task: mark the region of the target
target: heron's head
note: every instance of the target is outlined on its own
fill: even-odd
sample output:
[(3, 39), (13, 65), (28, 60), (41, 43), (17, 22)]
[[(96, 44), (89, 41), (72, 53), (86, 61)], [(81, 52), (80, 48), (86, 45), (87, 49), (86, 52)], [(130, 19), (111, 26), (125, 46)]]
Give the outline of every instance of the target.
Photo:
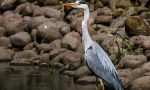
[(76, 2), (72, 3), (65, 3), (64, 6), (67, 7), (71, 7), (79, 9), (83, 9), (84, 10), (88, 8), (88, 6), (85, 0), (77, 0)]

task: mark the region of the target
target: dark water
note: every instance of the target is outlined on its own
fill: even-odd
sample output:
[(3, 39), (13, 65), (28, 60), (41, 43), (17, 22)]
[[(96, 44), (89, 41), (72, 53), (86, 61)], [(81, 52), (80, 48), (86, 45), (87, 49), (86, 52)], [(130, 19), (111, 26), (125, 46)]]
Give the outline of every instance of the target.
[(64, 75), (59, 75), (57, 72), (56, 70), (55, 75), (51, 76), (49, 74), (48, 69), (43, 69), (36, 67), (18, 67), (14, 67), (7, 65), (2, 65), (0, 62), (0, 90), (95, 90), (95, 89), (93, 85), (79, 85), (73, 82), (72, 78), (69, 77)]

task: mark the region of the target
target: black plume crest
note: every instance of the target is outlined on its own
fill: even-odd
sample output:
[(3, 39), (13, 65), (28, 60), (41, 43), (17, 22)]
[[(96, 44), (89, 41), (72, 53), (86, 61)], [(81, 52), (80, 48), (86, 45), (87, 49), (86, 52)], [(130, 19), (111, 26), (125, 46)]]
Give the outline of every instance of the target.
[(86, 0), (76, 0), (81, 4), (87, 4)]

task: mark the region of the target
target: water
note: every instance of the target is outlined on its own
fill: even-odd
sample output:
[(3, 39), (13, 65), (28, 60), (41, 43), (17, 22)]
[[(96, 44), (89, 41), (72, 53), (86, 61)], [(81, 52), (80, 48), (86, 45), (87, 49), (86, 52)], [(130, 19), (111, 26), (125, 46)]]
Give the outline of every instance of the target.
[(7, 64), (4, 65), (0, 63), (0, 90), (95, 90), (95, 86), (93, 85), (79, 85), (74, 82), (73, 79), (67, 76), (63, 75), (59, 75), (56, 70), (54, 77), (53, 75), (53, 79), (54, 80), (50, 79), (48, 70), (47, 69), (43, 69), (36, 67), (28, 67), (30, 66), (22, 67), (15, 67), (10, 66)]

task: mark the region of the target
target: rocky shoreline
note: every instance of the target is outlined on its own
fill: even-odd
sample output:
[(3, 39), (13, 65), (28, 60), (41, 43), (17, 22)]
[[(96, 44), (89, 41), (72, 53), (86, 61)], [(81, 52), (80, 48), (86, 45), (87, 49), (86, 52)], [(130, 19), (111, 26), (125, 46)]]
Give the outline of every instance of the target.
[[(42, 67), (47, 67), (50, 63), (50, 66), (54, 66), (59, 69), (65, 74), (73, 77), (75, 81), (81, 84), (88, 84), (95, 83), (95, 78), (91, 72), (90, 72), (85, 63), (83, 53), (84, 53), (81, 41), (81, 22), (83, 14), (81, 10), (77, 10), (70, 8), (65, 8), (61, 5), (66, 2), (71, 2), (76, 0), (2, 0), (0, 6), (0, 63), (9, 62), (10, 65), (19, 66), (38, 65)], [(150, 90), (150, 61), (150, 38), (150, 5), (148, 0), (139, 0), (135, 3), (134, 0), (120, 0), (119, 2), (116, 0), (87, 0), (89, 4), (90, 10), (89, 31), (93, 39), (97, 41), (104, 49), (108, 53), (112, 60), (116, 65), (119, 74), (125, 86), (129, 90)]]

